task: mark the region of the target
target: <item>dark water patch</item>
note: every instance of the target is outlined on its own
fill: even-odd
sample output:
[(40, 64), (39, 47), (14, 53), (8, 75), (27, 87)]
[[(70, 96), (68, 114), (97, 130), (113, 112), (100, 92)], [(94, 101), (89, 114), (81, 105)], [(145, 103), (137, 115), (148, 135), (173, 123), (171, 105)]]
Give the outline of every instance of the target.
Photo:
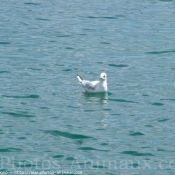
[(126, 103), (139, 103), (137, 102), (131, 101), (123, 99), (110, 99), (108, 100), (117, 102)]
[(71, 69), (64, 69), (62, 71), (68, 72), (73, 70)]
[(165, 119), (159, 119), (158, 122), (165, 122), (169, 120), (168, 118), (163, 118)]
[(132, 167), (134, 169), (135, 167), (135, 169), (140, 167), (140, 164), (136, 163), (131, 163), (133, 164), (129, 164), (129, 167)]
[(110, 145), (108, 143), (104, 142), (99, 145), (105, 146)]
[(20, 96), (12, 96), (6, 95), (2, 95), (2, 97), (11, 98), (31, 98), (35, 99), (41, 97), (38, 95), (34, 95)]
[(0, 113), (5, 114), (15, 117), (28, 117), (26, 118), (36, 117), (33, 115), (31, 115), (24, 112), (19, 113), (13, 112), (2, 112)]
[(21, 152), (22, 150), (23, 149), (17, 148), (0, 148), (0, 152)]
[(9, 71), (0, 71), (0, 74), (9, 73), (11, 72)]
[(72, 156), (68, 157), (67, 156), (66, 160), (70, 160), (71, 161), (76, 160), (76, 158)]
[(98, 128), (95, 130), (100, 131), (106, 130), (103, 128)]
[(102, 151), (107, 152), (109, 150), (102, 150), (91, 147), (82, 147), (78, 148), (79, 150), (88, 151), (94, 151), (92, 150), (98, 151)]
[(89, 16), (86, 18), (93, 19), (119, 19), (116, 17), (107, 17), (109, 16), (105, 17), (99, 17), (93, 16)]
[(174, 101), (175, 101), (175, 99), (171, 98), (167, 98), (169, 99), (159, 99), (161, 100)]
[(24, 102), (22, 102), (19, 104), (26, 105), (28, 104)]
[(157, 148), (157, 151), (167, 151), (161, 148)]
[(105, 109), (102, 110), (104, 111), (111, 111), (113, 109), (107, 108)]
[(42, 106), (44, 107), (40, 107), (40, 109), (50, 109), (48, 107)]
[(107, 42), (99, 42), (102, 44), (109, 45), (111, 43)]
[(169, 51), (158, 51), (148, 52), (145, 53), (149, 54), (162, 54), (171, 53), (175, 53), (175, 50), (171, 50)]
[(32, 120), (29, 122), (34, 123), (37, 121)]
[(23, 4), (27, 5), (41, 5), (39, 3), (27, 2)]
[(0, 129), (0, 134), (4, 134), (3, 130)]
[(64, 48), (68, 50), (73, 50), (75, 48), (69, 47)]
[(174, 154), (175, 150), (166, 150), (161, 148), (157, 148), (157, 151), (168, 152), (173, 152)]
[(163, 103), (155, 102), (156, 103), (152, 103), (152, 105), (157, 106), (163, 106), (164, 104)]
[(14, 165), (19, 168), (30, 168), (35, 167), (37, 166), (30, 161), (26, 160), (21, 160), (23, 161), (15, 161)]
[(150, 95), (144, 94), (141, 96), (148, 96)]
[(79, 139), (77, 141), (76, 139), (76, 144), (82, 145), (83, 144), (83, 140)]
[(82, 33), (83, 34), (79, 34), (79, 35), (86, 36), (86, 34)]
[(98, 162), (97, 165), (95, 165), (91, 166), (95, 169), (106, 169), (109, 168), (103, 165), (98, 165)]
[(147, 127), (152, 127), (154, 126), (147, 124), (149, 125), (144, 125)]
[(155, 156), (151, 153), (142, 153), (135, 151), (124, 151), (120, 153), (122, 154), (126, 154), (134, 156)]
[(66, 107), (70, 108), (74, 108), (75, 109), (79, 107), (72, 106), (70, 105)]
[(50, 19), (42, 18), (36, 18), (36, 20), (45, 21), (50, 21)]
[(8, 45), (12, 43), (9, 42), (0, 42), (0, 45)]
[(88, 28), (84, 28), (81, 30), (91, 31), (95, 31), (97, 29)]
[(121, 68), (128, 67), (128, 65), (122, 64), (107, 64), (112, 67), (117, 67)]
[(110, 92), (109, 93), (108, 91), (108, 95), (111, 96), (114, 94)]
[(103, 64), (103, 62), (97, 62), (97, 64)]
[(129, 135), (132, 136), (141, 136), (146, 135), (140, 132), (135, 132), (131, 131)]
[(51, 157), (54, 158), (59, 159), (64, 157), (64, 155), (55, 155)]
[(27, 138), (25, 137), (18, 137), (19, 140), (25, 140)]
[(153, 148), (149, 146), (144, 146), (140, 148), (146, 149)]
[(2, 127), (9, 128), (14, 127), (11, 125), (6, 125)]
[(94, 112), (99, 110), (84, 110), (84, 112)]
[(43, 132), (50, 134), (54, 136), (61, 137), (59, 136), (64, 137), (71, 139), (85, 139), (92, 138), (92, 137), (84, 135), (78, 134), (73, 134), (68, 132), (64, 132), (57, 130), (50, 130), (46, 131)]
[(103, 99), (107, 98), (108, 94), (107, 92), (99, 92), (95, 93), (83, 92), (82, 94), (86, 97), (96, 97), (103, 98)]

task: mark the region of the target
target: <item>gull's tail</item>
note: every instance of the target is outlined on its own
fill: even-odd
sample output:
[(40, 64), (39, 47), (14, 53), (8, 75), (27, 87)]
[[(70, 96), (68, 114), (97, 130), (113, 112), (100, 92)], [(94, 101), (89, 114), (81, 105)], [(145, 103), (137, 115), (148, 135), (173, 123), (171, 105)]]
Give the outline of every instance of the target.
[(82, 83), (83, 79), (84, 78), (81, 78), (77, 73), (77, 77), (80, 83)]

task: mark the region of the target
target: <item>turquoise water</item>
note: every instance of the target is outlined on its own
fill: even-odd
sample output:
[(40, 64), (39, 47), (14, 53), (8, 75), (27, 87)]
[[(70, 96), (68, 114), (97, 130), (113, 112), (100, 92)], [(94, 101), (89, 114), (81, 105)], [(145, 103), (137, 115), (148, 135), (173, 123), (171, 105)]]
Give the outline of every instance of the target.
[[(175, 74), (174, 60), (175, 54), (175, 8), (173, 0), (135, 1), (81, 1), (58, 1), (54, 0), (46, 1), (29, 1), (24, 0), (18, 1), (9, 1), (1, 0), (0, 13), (0, 57), (1, 61), (0, 68), (0, 122), (0, 172), (11, 174), (17, 174), (26, 172), (47, 173), (53, 174), (66, 173), (61, 171), (66, 171), (70, 174), (83, 174), (136, 175), (141, 174), (170, 175), (174, 174), (175, 166), (175, 147), (174, 130), (175, 96), (174, 92), (175, 84), (174, 78)], [(107, 71), (109, 94), (85, 94), (76, 77), (77, 73), (86, 79), (93, 80), (98, 79), (102, 70)]]

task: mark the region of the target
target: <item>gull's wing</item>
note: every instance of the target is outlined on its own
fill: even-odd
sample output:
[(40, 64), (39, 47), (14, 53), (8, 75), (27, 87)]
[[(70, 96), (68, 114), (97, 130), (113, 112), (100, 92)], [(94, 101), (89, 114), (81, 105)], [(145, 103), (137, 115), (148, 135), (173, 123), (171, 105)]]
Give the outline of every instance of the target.
[(99, 81), (93, 81), (91, 82), (87, 80), (83, 80), (82, 83), (81, 83), (84, 88), (91, 90), (95, 90), (96, 86), (98, 82)]

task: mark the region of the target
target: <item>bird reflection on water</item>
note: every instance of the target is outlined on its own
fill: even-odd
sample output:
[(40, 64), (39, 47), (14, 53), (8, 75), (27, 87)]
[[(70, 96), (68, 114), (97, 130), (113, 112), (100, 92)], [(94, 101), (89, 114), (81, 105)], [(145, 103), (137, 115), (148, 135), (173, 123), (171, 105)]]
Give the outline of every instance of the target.
[(106, 104), (108, 100), (108, 92), (98, 93), (90, 93), (84, 92), (82, 93), (85, 98), (89, 101), (94, 102), (94, 101), (98, 101), (103, 104)]

